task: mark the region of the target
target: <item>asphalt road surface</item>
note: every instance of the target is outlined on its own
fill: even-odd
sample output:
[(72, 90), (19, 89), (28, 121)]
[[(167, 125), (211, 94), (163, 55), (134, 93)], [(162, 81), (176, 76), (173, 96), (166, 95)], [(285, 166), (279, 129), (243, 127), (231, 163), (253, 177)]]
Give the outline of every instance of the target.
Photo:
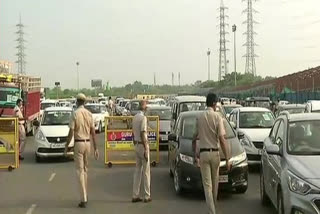
[[(161, 162), (158, 166), (151, 169), (152, 175), (152, 195), (153, 201), (147, 204), (143, 203), (133, 204), (131, 202), (133, 176), (134, 166), (114, 166), (110, 169), (105, 166), (103, 160), (104, 134), (99, 134), (98, 138), (100, 154), (100, 161), (95, 161), (91, 156), (89, 170), (89, 203), (86, 209), (77, 208), (79, 198), (77, 185), (76, 174), (73, 161), (69, 161), (58, 159), (50, 160), (40, 163), (35, 163), (33, 138), (29, 136), (25, 154), (25, 159), (22, 163), (20, 168), (10, 172), (4, 170), (0, 171), (0, 214), (42, 214), (46, 213), (59, 214), (87, 213), (132, 214), (150, 213), (155, 214), (177, 214), (181, 213), (188, 214), (205, 214), (207, 211), (204, 197), (202, 193), (195, 192), (191, 192), (181, 196), (177, 196), (174, 191), (173, 182), (169, 176), (167, 162), (167, 152), (161, 152)], [(249, 214), (274, 214), (275, 210), (271, 207), (263, 207), (260, 202), (259, 195), (259, 174), (257, 169), (250, 172), (249, 183), (249, 190), (244, 194), (239, 194), (223, 193), (218, 201), (219, 213), (224, 214), (244, 213)]]

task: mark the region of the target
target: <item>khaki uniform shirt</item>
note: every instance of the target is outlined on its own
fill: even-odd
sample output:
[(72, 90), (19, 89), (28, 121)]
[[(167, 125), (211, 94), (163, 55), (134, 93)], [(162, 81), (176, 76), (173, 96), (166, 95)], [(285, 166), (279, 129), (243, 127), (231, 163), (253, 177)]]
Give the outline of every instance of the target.
[(137, 142), (142, 142), (141, 136), (141, 132), (144, 131), (147, 138), (147, 119), (143, 112), (141, 111), (135, 115), (133, 119), (132, 130), (133, 128), (134, 141)]
[(84, 108), (84, 106), (80, 106), (74, 113), (71, 118), (69, 125), (69, 128), (74, 130), (74, 139), (77, 140), (86, 140), (90, 139), (90, 132), (91, 128), (94, 128), (94, 121), (91, 112)]
[(210, 107), (200, 115), (197, 120), (197, 132), (199, 139), (199, 148), (202, 149), (208, 149), (212, 148), (217, 149), (220, 147), (219, 142), (219, 138), (220, 136), (224, 136), (226, 134), (223, 122), (223, 120), (219, 113), (216, 112)]
[[(15, 118), (16, 117), (18, 117), (18, 119), (22, 119), (24, 118), (21, 110), (18, 106), (15, 106), (14, 111)], [(24, 123), (24, 121), (20, 121), (20, 120), (17, 122), (21, 125), (25, 124)]]

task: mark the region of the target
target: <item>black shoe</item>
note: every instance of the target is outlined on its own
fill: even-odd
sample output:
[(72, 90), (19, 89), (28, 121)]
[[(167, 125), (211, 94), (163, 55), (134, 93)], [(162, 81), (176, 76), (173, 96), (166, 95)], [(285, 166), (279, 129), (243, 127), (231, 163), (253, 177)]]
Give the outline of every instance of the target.
[(142, 202), (143, 200), (140, 198), (132, 198), (132, 203)]
[(19, 160), (24, 160), (24, 157), (20, 155), (19, 158)]
[(79, 208), (86, 208), (87, 202), (80, 202), (78, 205)]
[(150, 198), (146, 199), (144, 199), (144, 203), (147, 203), (152, 202), (152, 199)]

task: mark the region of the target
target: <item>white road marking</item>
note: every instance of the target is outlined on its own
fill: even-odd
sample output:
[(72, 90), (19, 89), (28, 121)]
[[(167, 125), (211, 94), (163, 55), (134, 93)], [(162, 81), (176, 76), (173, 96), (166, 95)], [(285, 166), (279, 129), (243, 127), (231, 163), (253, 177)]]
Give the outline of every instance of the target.
[(37, 206), (36, 204), (32, 204), (30, 208), (27, 210), (26, 214), (32, 214), (35, 209)]
[(49, 182), (51, 182), (54, 178), (56, 174), (57, 173), (52, 173), (49, 179)]

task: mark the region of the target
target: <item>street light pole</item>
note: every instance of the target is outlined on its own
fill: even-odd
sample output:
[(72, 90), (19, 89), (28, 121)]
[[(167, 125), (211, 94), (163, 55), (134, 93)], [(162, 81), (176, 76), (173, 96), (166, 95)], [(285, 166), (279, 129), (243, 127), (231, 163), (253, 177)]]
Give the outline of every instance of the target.
[(237, 68), (236, 61), (236, 34), (237, 26), (234, 24), (232, 27), (232, 31), (234, 34), (234, 69), (235, 75), (234, 73), (235, 77), (235, 86), (237, 86), (237, 73), (236, 66)]
[(80, 63), (78, 62), (76, 62), (77, 70), (77, 88), (78, 92), (80, 89), (79, 76), (79, 72), (78, 68)]
[(208, 81), (210, 81), (210, 56), (211, 52), (209, 48), (208, 49), (207, 53), (208, 59)]

